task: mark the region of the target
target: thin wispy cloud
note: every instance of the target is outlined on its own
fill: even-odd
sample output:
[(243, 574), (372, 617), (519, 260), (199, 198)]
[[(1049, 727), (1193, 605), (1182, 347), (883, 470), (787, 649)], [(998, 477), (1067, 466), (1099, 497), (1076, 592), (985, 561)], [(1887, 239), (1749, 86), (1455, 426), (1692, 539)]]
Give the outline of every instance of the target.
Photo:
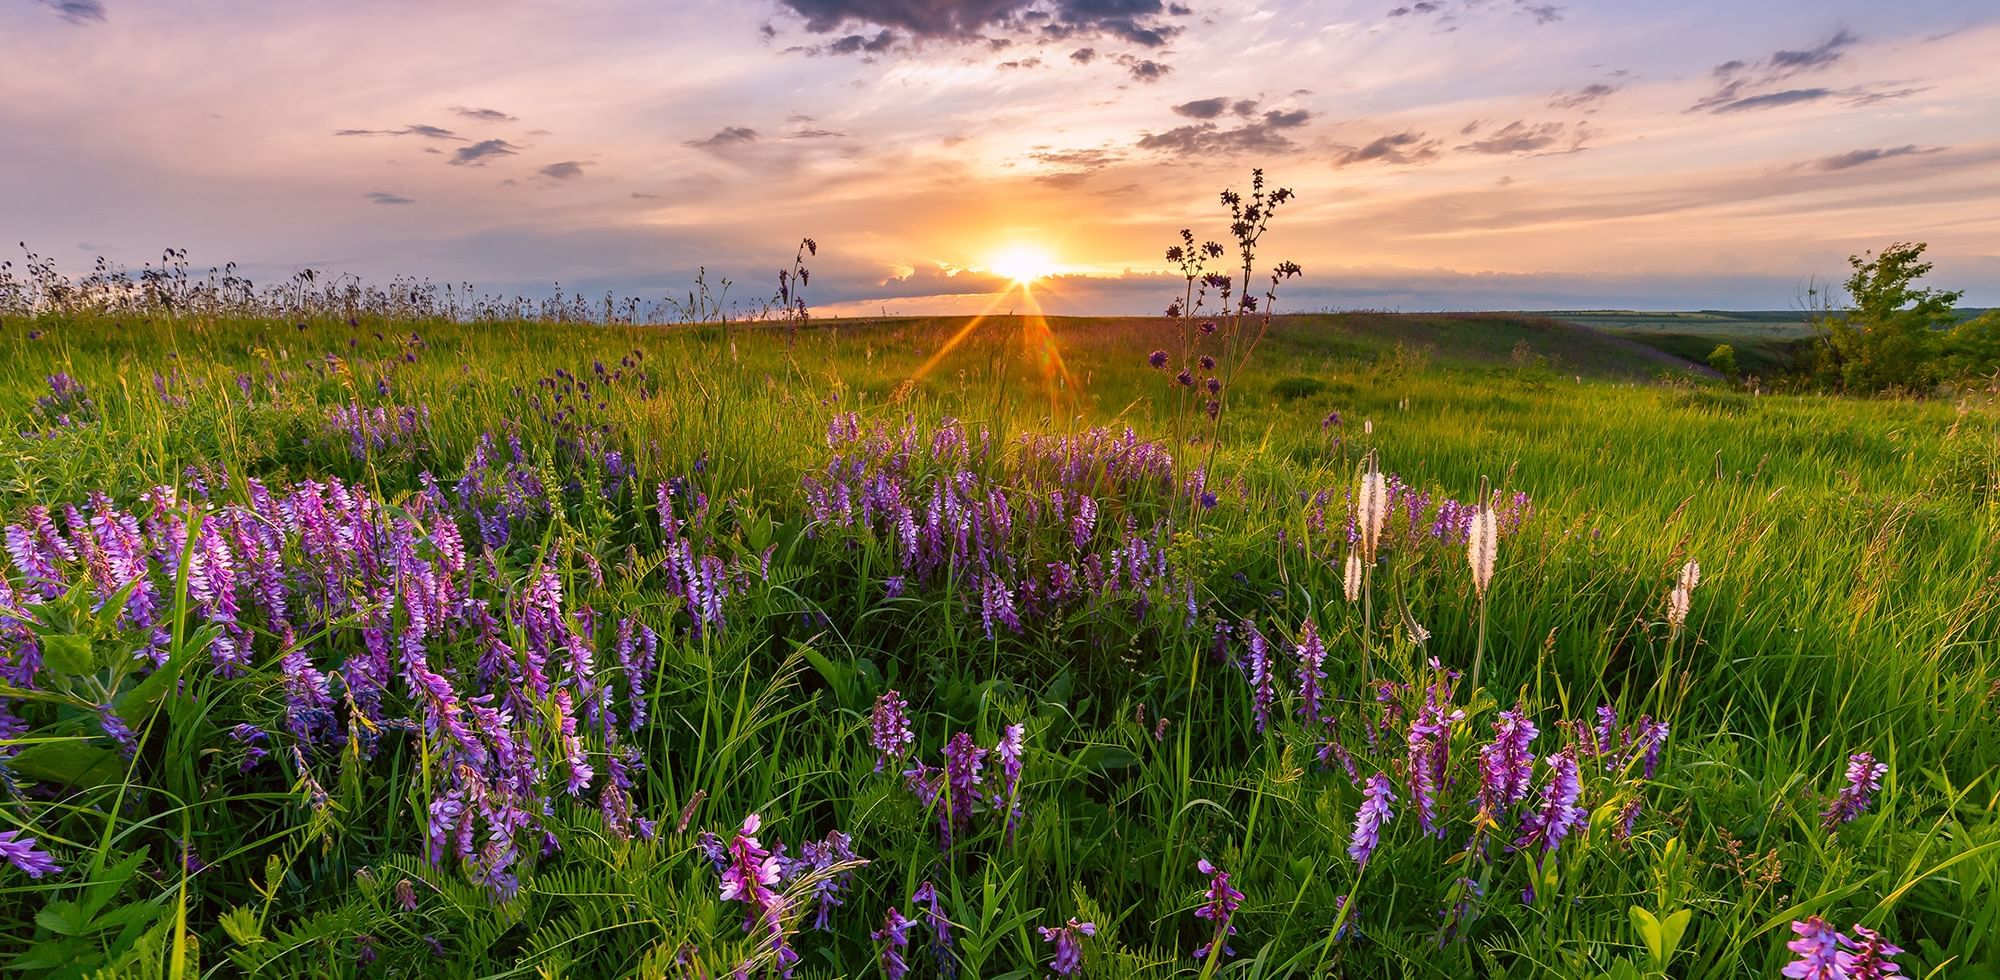
[(378, 205), (406, 205), (415, 203), (414, 199), (390, 192), (374, 191), (365, 195), (366, 199)]
[(583, 176), (583, 169), (585, 164), (579, 161), (562, 161), (543, 166), (536, 172), (540, 177), (559, 182), (572, 180)]
[(482, 166), (494, 159), (518, 154), (521, 148), (503, 139), (488, 139), (457, 149), (448, 162), (454, 165), (463, 165)]
[(1900, 157), (1938, 153), (1945, 151), (1946, 147), (1920, 147), (1915, 144), (1907, 144), (1897, 147), (1860, 149), (1825, 157), (1815, 161), (1815, 168), (1825, 171), (1844, 170), (1884, 160)]
[(396, 129), (346, 129), (336, 130), (334, 135), (344, 137), (393, 136), (413, 135), (433, 139), (451, 141), (465, 141), (465, 138), (446, 128), (425, 124), (412, 124)]
[(79, 25), (105, 22), (107, 18), (106, 8), (100, 0), (38, 0), (39, 4), (48, 9), (67, 22)]
[(516, 116), (492, 108), (456, 106), (451, 109), (454, 114), (477, 121), (489, 123), (504, 123), (518, 121)]
[(718, 131), (709, 137), (685, 141), (684, 145), (697, 148), (713, 150), (744, 146), (757, 142), (759, 135), (755, 129), (743, 126), (729, 126)]

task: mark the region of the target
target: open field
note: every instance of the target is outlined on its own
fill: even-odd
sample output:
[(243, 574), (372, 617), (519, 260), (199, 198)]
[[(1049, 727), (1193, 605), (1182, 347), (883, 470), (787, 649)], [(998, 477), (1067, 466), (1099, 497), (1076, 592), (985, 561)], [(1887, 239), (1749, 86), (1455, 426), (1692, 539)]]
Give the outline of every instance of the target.
[[(1907, 976), (1994, 977), (2000, 970), (2000, 423), (1993, 404), (1740, 395), (1637, 339), (1535, 316), (1292, 316), (1210, 336), (1151, 318), (910, 319), (722, 328), (335, 318), (13, 318), (0, 323), (0, 525), (7, 525), (0, 628), (7, 783), (0, 844), (32, 855), (0, 867), (0, 947), (16, 975), (194, 973), (341, 976), (1033, 976), (1074, 943), (1085, 976), (1777, 976), (1795, 918), (1866, 925), (1901, 947)], [(1379, 538), (1357, 498), (1371, 454), (1387, 477)], [(1467, 540), (1490, 525), (1496, 558), (1483, 591)]]

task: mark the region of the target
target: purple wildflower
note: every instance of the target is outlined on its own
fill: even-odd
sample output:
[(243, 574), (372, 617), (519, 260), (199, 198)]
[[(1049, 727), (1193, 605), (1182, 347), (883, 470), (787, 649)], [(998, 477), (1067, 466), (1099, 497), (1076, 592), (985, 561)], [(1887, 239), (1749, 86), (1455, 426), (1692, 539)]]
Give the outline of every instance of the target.
[(977, 746), (970, 733), (962, 732), (952, 738), (944, 750), (946, 782), (949, 796), (949, 817), (952, 828), (962, 830), (970, 828), (974, 804), (979, 797), (978, 787), (987, 750)]
[(25, 837), (20, 830), (0, 830), (0, 857), (33, 878), (40, 878), (43, 874), (60, 872), (62, 868), (54, 863), (51, 855), (38, 848), (35, 838)]
[(1148, 357), (1148, 364), (1153, 368), (1157, 370), (1164, 370), (1168, 362), (1169, 354), (1163, 350), (1154, 350)]
[(1864, 926), (1854, 925), (1851, 931), (1859, 942), (1848, 942), (1854, 953), (1837, 953), (1837, 961), (1854, 980), (1883, 980), (1901, 975), (1901, 967), (1891, 958), (1903, 952), (1901, 948), (1889, 943), (1877, 932)]
[(1872, 794), (1880, 789), (1880, 781), (1889, 770), (1886, 764), (1876, 762), (1871, 753), (1863, 751), (1850, 755), (1846, 775), (1846, 783), (1822, 816), (1823, 828), (1830, 829), (1853, 820), (1867, 810), (1872, 801)]
[(1194, 911), (1195, 917), (1208, 920), (1213, 924), (1214, 933), (1208, 941), (1194, 951), (1194, 959), (1206, 961), (1219, 943), (1221, 956), (1235, 956), (1235, 951), (1227, 945), (1227, 938), (1238, 931), (1230, 920), (1245, 896), (1229, 884), (1229, 874), (1205, 858), (1198, 861), (1197, 869), (1210, 878), (1203, 905)]
[(879, 957), (880, 966), (887, 980), (902, 980), (909, 968), (904, 956), (909, 941), (908, 933), (914, 924), (893, 906), (887, 911), (882, 929), (870, 933), (871, 939), (884, 944)]
[(1244, 625), (1248, 633), (1248, 649), (1246, 664), (1253, 691), (1253, 711), (1256, 721), (1256, 730), (1260, 735), (1267, 729), (1270, 719), (1270, 710), (1276, 695), (1272, 659), (1266, 639), (1255, 626), (1246, 620)]
[(1080, 972), (1082, 964), (1082, 954), (1081, 941), (1083, 937), (1094, 936), (1096, 929), (1095, 923), (1081, 922), (1072, 916), (1064, 926), (1052, 927), (1038, 927), (1044, 942), (1051, 942), (1055, 944), (1054, 956), (1049, 966), (1055, 976), (1073, 976)]
[(1581, 794), (1579, 765), (1572, 746), (1544, 759), (1551, 770), (1543, 787), (1541, 804), (1525, 821), (1526, 832), (1516, 843), (1516, 847), (1538, 846), (1542, 853), (1554, 852), (1566, 836), (1584, 822), (1587, 813), (1578, 804)]
[(1358, 809), (1348, 853), (1359, 867), (1364, 867), (1378, 846), (1381, 827), (1393, 818), (1391, 804), (1395, 799), (1389, 778), (1386, 773), (1377, 772), (1371, 776), (1364, 791), (1364, 798)]
[(1493, 724), (1494, 740), (1480, 750), (1479, 759), (1481, 807), (1489, 817), (1496, 819), (1527, 797), (1530, 790), (1533, 762), (1530, 746), (1539, 733), (1520, 707), (1502, 713)]
[(908, 756), (914, 743), (914, 735), (910, 728), (907, 715), (908, 704), (894, 689), (878, 696), (870, 718), (870, 743), (877, 753), (879, 758), (873, 771), (880, 772), (887, 766)]
[(1325, 650), (1312, 621), (1308, 619), (1303, 628), (1298, 650), (1299, 664), (1298, 675), (1301, 704), (1297, 710), (1311, 727), (1316, 727), (1322, 722), (1321, 705), (1323, 694), (1320, 682), (1326, 677), (1323, 667)]
[(931, 934), (933, 951), (940, 973), (948, 978), (956, 974), (956, 960), (953, 952), (952, 925), (942, 912), (941, 900), (932, 881), (926, 879), (913, 893), (911, 901), (913, 905), (920, 904), (925, 906), (922, 914), (923, 922)]
[(1795, 980), (1848, 980), (1849, 974), (1841, 965), (1837, 946), (1846, 940), (1819, 916), (1813, 916), (1802, 921), (1794, 920), (1790, 926), (1799, 938), (1787, 942), (1788, 949), (1799, 954), (1799, 958), (1783, 968), (1782, 975)]

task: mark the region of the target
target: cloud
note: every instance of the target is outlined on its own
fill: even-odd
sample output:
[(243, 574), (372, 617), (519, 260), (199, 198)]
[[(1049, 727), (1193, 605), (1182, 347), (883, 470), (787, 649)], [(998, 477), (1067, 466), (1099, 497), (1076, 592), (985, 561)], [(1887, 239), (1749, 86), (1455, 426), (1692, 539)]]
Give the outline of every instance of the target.
[(1820, 71), (1842, 60), (1847, 49), (1860, 42), (1859, 37), (1843, 28), (1813, 47), (1798, 50), (1782, 49), (1754, 62), (1735, 59), (1718, 64), (1711, 73), (1718, 83), (1715, 91), (1699, 100), (1686, 111), (1726, 113), (1796, 104), (1823, 99), (1838, 93), (1826, 88), (1779, 84), (1798, 75)]
[(1886, 159), (1898, 157), (1942, 152), (1946, 147), (1921, 148), (1913, 143), (1897, 147), (1860, 149), (1819, 159), (1812, 165), (1817, 169), (1825, 171), (1835, 171), (1848, 169)]
[(1125, 67), (1133, 78), (1142, 82), (1151, 82), (1156, 81), (1172, 70), (1171, 66), (1149, 59), (1143, 59), (1133, 56), (1120, 54), (1116, 60)]
[(1191, 101), (1173, 106), (1171, 111), (1186, 117), (1201, 120), (1211, 120), (1221, 116), (1228, 108), (1231, 101), (1224, 97), (1218, 97)]
[(334, 135), (344, 137), (415, 135), (433, 139), (456, 141), (462, 141), (466, 139), (447, 129), (429, 124), (410, 124), (401, 129), (385, 130), (351, 129), (337, 130)]
[(1059, 169), (1038, 175), (1034, 178), (1037, 182), (1060, 188), (1075, 187), (1111, 165), (1124, 161), (1123, 155), (1101, 148), (1056, 149), (1041, 147), (1028, 154), (1034, 162)]
[(1073, 51), (1069, 57), (1071, 61), (1080, 64), (1089, 64), (1098, 56), (1095, 48), (1085, 47)]
[(716, 150), (745, 145), (756, 142), (760, 136), (755, 129), (741, 126), (727, 126), (705, 139), (684, 141), (684, 145), (697, 148)]
[(512, 122), (517, 121), (517, 117), (495, 109), (474, 107), (457, 106), (450, 109), (453, 113), (466, 118), (489, 123)]
[(1572, 93), (1559, 93), (1548, 102), (1550, 108), (1565, 109), (1583, 109), (1603, 100), (1620, 90), (1619, 87), (1604, 83), (1592, 83)]
[(582, 176), (585, 164), (579, 161), (562, 161), (549, 164), (539, 169), (538, 175), (545, 178), (556, 181), (566, 181)]
[(842, 138), (847, 135), (843, 132), (836, 131), (820, 128), (804, 128), (790, 134), (785, 138), (790, 139), (815, 139)]
[(455, 150), (449, 163), (455, 165), (477, 165), (482, 166), (491, 158), (514, 155), (519, 152), (520, 147), (500, 139), (488, 139)]
[(379, 205), (406, 205), (414, 203), (414, 199), (389, 192), (375, 191), (364, 195), (368, 200)]
[(1384, 135), (1364, 145), (1343, 147), (1332, 163), (1337, 168), (1360, 163), (1377, 161), (1392, 164), (1423, 164), (1438, 158), (1440, 142), (1436, 140), (1427, 140), (1424, 133), (1415, 131)]
[(39, 0), (40, 4), (71, 24), (101, 23), (106, 21), (106, 11), (103, 3), (98, 0)]
[(1038, 56), (1029, 58), (1002, 62), (996, 66), (1002, 69), (1029, 69), (1041, 67), (1042, 61)]
[(863, 27), (902, 31), (919, 40), (976, 43), (991, 40), (988, 31), (1001, 35), (1036, 36), (1051, 40), (1099, 36), (1113, 37), (1147, 48), (1162, 47), (1182, 30), (1167, 19), (1188, 14), (1188, 8), (1155, 0), (779, 0), (779, 5), (802, 17), (806, 31), (818, 34), (831, 34)]
[(1460, 145), (1457, 149), (1489, 155), (1539, 152), (1549, 149), (1569, 140), (1569, 151), (1580, 150), (1587, 133), (1581, 125), (1573, 133), (1564, 123), (1554, 122), (1530, 125), (1523, 120), (1517, 120), (1481, 139)]
[(822, 47), (825, 52), (833, 54), (872, 54), (886, 52), (892, 48), (896, 40), (894, 32), (885, 28), (871, 38), (860, 34), (850, 34)]
[(1159, 133), (1146, 133), (1136, 144), (1141, 149), (1187, 154), (1224, 154), (1244, 152), (1275, 152), (1293, 149), (1294, 143), (1282, 131), (1304, 126), (1312, 117), (1311, 111), (1303, 109), (1266, 111), (1257, 121), (1233, 128), (1224, 128), (1213, 122), (1206, 121), (1182, 126)]

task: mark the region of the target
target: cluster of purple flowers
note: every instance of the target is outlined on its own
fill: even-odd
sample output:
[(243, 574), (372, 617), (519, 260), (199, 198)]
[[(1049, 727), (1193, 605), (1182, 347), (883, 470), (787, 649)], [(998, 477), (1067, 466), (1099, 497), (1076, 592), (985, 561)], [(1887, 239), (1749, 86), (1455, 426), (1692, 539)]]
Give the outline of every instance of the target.
[[(941, 768), (917, 761), (901, 773), (909, 789), (925, 807), (935, 812), (941, 847), (948, 848), (961, 835), (974, 827), (976, 813), (982, 808), (988, 812), (1003, 814), (1003, 832), (1010, 840), (1021, 818), (1020, 781), (1023, 765), (1025, 726), (1015, 724), (1006, 726), (1000, 739), (992, 751), (979, 746), (970, 732), (958, 732), (949, 739), (943, 750), (944, 763)], [(985, 763), (989, 755), (997, 757), (1000, 765), (990, 771)]]
[[(82, 384), (66, 372), (58, 372), (46, 378), (51, 394), (38, 397), (32, 408), (34, 416), (44, 425), (65, 429), (79, 427), (96, 421), (98, 414), (97, 407)], [(22, 435), (33, 437), (38, 433), (24, 431)]]
[(1844, 784), (1832, 802), (1822, 814), (1823, 828), (1830, 829), (1853, 820), (1867, 810), (1871, 804), (1873, 794), (1880, 790), (1880, 781), (1888, 773), (1888, 765), (1876, 761), (1871, 753), (1864, 751), (1849, 755)]
[(1097, 928), (1095, 923), (1080, 921), (1072, 916), (1065, 925), (1053, 927), (1037, 927), (1043, 941), (1054, 944), (1053, 956), (1049, 966), (1052, 974), (1059, 976), (1073, 976), (1079, 973), (1082, 967), (1082, 939), (1096, 934)]
[(803, 482), (812, 536), (874, 541), (890, 560), (894, 595), (915, 584), (952, 583), (960, 600), (978, 609), (985, 635), (1023, 631), (1025, 622), (1090, 602), (1123, 599), (1136, 616), (1169, 596), (1192, 598), (1192, 588), (1171, 570), (1164, 545), (1171, 533), (1165, 516), (1133, 503), (1175, 490), (1173, 461), (1162, 448), (1131, 434), (1097, 430), (1069, 437), (1025, 436), (1012, 453), (1001, 452), (987, 430), (973, 431), (951, 419), (929, 429), (908, 421), (899, 428), (864, 426), (855, 415), (835, 416), (828, 428), (829, 460)]
[(426, 447), (431, 420), (429, 406), (364, 406), (357, 402), (333, 407), (322, 429), (326, 437), (346, 440), (351, 456), (356, 459), (372, 458), (390, 450), (420, 450)]
[(1822, 918), (1814, 916), (1790, 923), (1796, 938), (1787, 942), (1787, 948), (1799, 956), (1782, 970), (1783, 976), (1797, 980), (1883, 980), (1901, 975), (1901, 967), (1892, 959), (1904, 950), (1886, 941), (1878, 932), (1860, 925), (1851, 927), (1852, 936), (1838, 932)]
[[(812, 928), (821, 931), (830, 929), (832, 910), (843, 905), (853, 869), (867, 863), (854, 853), (849, 836), (836, 829), (822, 840), (805, 842), (796, 858), (787, 856), (782, 842), (767, 848), (757, 836), (762, 828), (762, 816), (752, 812), (728, 841), (707, 830), (698, 835), (697, 845), (719, 876), (719, 898), (745, 905), (744, 933), (761, 936), (762, 950), (786, 977), (800, 958), (791, 945), (791, 892), (801, 891), (816, 904)], [(746, 962), (738, 971), (746, 970), (755, 964)], [(891, 909), (891, 922), (901, 918)]]
[(1195, 918), (1206, 920), (1211, 924), (1212, 933), (1208, 940), (1194, 950), (1194, 959), (1207, 960), (1219, 949), (1219, 955), (1225, 957), (1234, 956), (1235, 952), (1227, 943), (1229, 937), (1238, 932), (1231, 919), (1245, 896), (1230, 884), (1228, 873), (1204, 858), (1197, 862), (1197, 869), (1210, 878), (1201, 906), (1194, 911)]
[[(556, 844), (545, 828), (554, 789), (577, 799), (590, 792), (615, 836), (651, 835), (653, 821), (633, 817), (630, 792), (639, 757), (620, 742), (646, 722), (646, 690), (660, 645), (654, 628), (626, 618), (613, 623), (567, 597), (564, 578), (552, 564), (530, 569), (526, 587), (508, 596), (497, 545), (525, 510), (529, 487), (507, 476), (524, 509), (488, 512), (484, 485), (452, 493), (430, 480), (396, 508), (339, 479), (307, 480), (280, 489), (245, 480), (238, 504), (208, 499), (219, 488), (190, 473), (193, 499), (156, 487), (130, 512), (95, 494), (86, 507), (30, 507), (1, 533), (13, 575), (0, 574), (0, 673), (9, 684), (32, 689), (45, 668), (25, 610), (81, 586), (100, 601), (124, 593), (119, 623), (139, 639), (133, 653), (147, 669), (165, 659), (175, 575), (186, 555), (186, 589), (197, 624), (213, 628), (210, 662), (222, 677), (268, 667), (284, 696), (277, 726), (292, 742), (281, 748), (256, 718), (231, 731), (246, 772), (283, 747), (307, 770), (315, 756), (353, 744), (371, 758), (384, 737), (413, 732), (429, 744), (435, 791), (428, 805), (429, 854), (434, 862), (452, 854), (499, 895), (512, 894), (519, 860)], [(651, 581), (682, 597), (689, 633), (722, 626), (726, 598), (769, 570), (755, 555), (727, 561), (711, 553), (703, 500), (684, 519), (663, 511), (667, 553)], [(137, 739), (117, 713), (98, 712), (104, 734), (129, 753)], [(25, 731), (24, 703), (0, 698), (0, 730)], [(477, 650), (476, 659), (438, 656), (440, 647)], [(468, 544), (459, 522), (477, 523), (482, 535)], [(584, 570), (601, 586), (601, 571), (592, 559)], [(316, 787), (308, 770), (290, 776)], [(670, 507), (684, 498), (662, 491)]]

